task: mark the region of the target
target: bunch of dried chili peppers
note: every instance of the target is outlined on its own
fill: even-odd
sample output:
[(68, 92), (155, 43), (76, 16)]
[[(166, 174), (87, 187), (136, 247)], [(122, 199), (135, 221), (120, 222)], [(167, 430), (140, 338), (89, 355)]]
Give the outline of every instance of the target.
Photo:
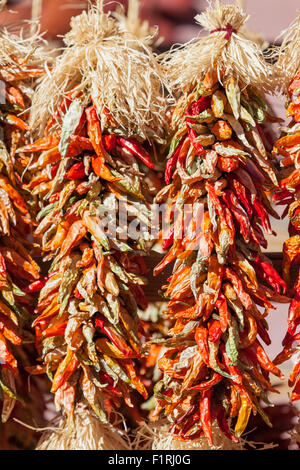
[[(28, 287), (33, 292), (40, 292), (34, 324), (37, 346), (42, 364), (30, 369), (32, 374), (47, 373), (52, 382), (51, 392), (55, 394), (55, 404), (58, 409), (63, 408), (72, 428), (74, 410), (77, 403), (86, 402), (102, 422), (107, 423), (109, 413), (124, 404), (132, 408), (131, 393), (136, 390), (146, 399), (147, 392), (136, 367), (136, 361), (141, 357), (140, 342), (144, 334), (138, 320), (137, 309), (148, 307), (142, 287), (146, 282), (146, 269), (144, 260), (148, 247), (147, 237), (131, 235), (128, 227), (133, 220), (143, 223), (149, 219), (149, 207), (157, 188), (147, 180), (153, 171), (155, 142), (149, 134), (147, 143), (144, 136), (130, 133), (116, 120), (107, 104), (99, 107), (103, 90), (93, 90), (93, 75), (88, 76), (89, 84), (82, 90), (80, 83), (82, 63), (77, 63), (77, 82), (72, 87), (69, 83), (62, 92), (63, 97), (44, 129), (44, 136), (18, 150), (22, 154), (33, 155), (30, 167), (32, 178), (27, 188), (40, 200), (40, 211), (37, 216), (38, 225), (34, 234), (40, 241), (45, 261), (51, 262), (47, 275)], [(95, 24), (100, 17), (104, 28), (113, 26), (113, 34), (117, 34), (117, 28), (111, 17), (91, 7), (91, 9), (74, 20), (74, 27), (82, 27), (85, 21)], [(130, 87), (141, 87), (135, 93), (151, 93), (151, 82), (146, 89), (133, 68), (141, 65), (138, 61), (131, 64), (131, 72), (136, 81), (129, 84)], [(130, 60), (130, 50), (126, 48), (126, 39), (119, 33), (118, 40)], [(135, 55), (147, 56), (138, 43), (135, 53), (133, 39), (131, 48)], [(126, 212), (129, 219), (123, 223), (119, 216), (121, 206)], [(50, 79), (57, 79), (57, 64)], [(113, 232), (114, 222), (119, 222), (117, 232)], [(47, 85), (48, 76), (37, 94)], [(99, 49), (103, 40), (100, 29)], [(60, 66), (64, 59), (64, 52), (59, 59)], [(70, 47), (65, 51), (69, 56), (72, 51)], [(120, 83), (119, 93), (125, 93)], [(95, 49), (91, 49), (91, 57), (94, 57)], [(127, 101), (134, 100), (134, 96), (129, 96)], [(115, 215), (121, 220), (111, 220)], [(84, 39), (81, 48), (85, 51)], [(76, 44), (73, 52), (76, 59)], [(102, 223), (106, 217), (107, 226)]]
[[(284, 349), (275, 359), (275, 364), (280, 364), (291, 358), (295, 353), (299, 352), (300, 334), (297, 330), (300, 323), (300, 273), (299, 269), (300, 255), (300, 232), (299, 215), (300, 209), (299, 200), (300, 178), (299, 162), (300, 152), (299, 148), (300, 140), (300, 69), (298, 69), (300, 61), (299, 53), (300, 39), (300, 16), (290, 27), (283, 42), (282, 49), (276, 68), (284, 87), (287, 81), (287, 110), (286, 114), (291, 120), (288, 126), (283, 128), (283, 136), (275, 143), (274, 154), (280, 156), (281, 175), (280, 188), (273, 196), (273, 200), (277, 204), (286, 206), (282, 218), (288, 214), (289, 220), (289, 229), (290, 238), (284, 243), (283, 252), (283, 277), (289, 288), (289, 294), (292, 299), (290, 304), (288, 316), (288, 329), (282, 343)], [(289, 386), (293, 388), (290, 399), (292, 402), (300, 399), (300, 358), (298, 357), (289, 377)]]
[[(210, 8), (197, 18), (200, 24), (210, 30), (211, 35), (174, 52), (166, 60), (167, 72), (175, 85), (180, 84), (184, 93), (173, 110), (173, 127), (175, 131), (167, 161), (165, 176), (167, 186), (156, 199), (169, 203), (165, 219), (172, 225), (163, 246), (169, 250), (162, 262), (154, 269), (157, 275), (169, 263), (174, 262), (173, 272), (165, 289), (165, 296), (169, 301), (165, 314), (172, 322), (172, 327), (163, 343), (165, 351), (158, 364), (164, 378), (154, 387), (157, 405), (152, 417), (165, 416), (171, 421), (170, 431), (176, 439), (191, 441), (204, 435), (213, 446), (212, 423), (216, 421), (220, 429), (231, 440), (236, 443), (246, 428), (251, 413), (258, 413), (272, 426), (259, 401), (268, 402), (267, 391), (275, 391), (270, 382), (270, 373), (282, 378), (282, 374), (267, 356), (263, 344), (271, 344), (266, 318), (272, 306), (270, 300), (286, 292), (286, 284), (274, 269), (271, 262), (261, 250), (268, 246), (263, 233), (273, 234), (269, 216), (278, 217), (268, 201), (267, 192), (277, 185), (276, 169), (261, 126), (271, 118), (257, 85), (260, 79), (263, 83), (261, 89), (268, 89), (268, 69), (257, 46), (239, 36), (238, 30), (246, 19), (241, 10), (232, 6), (223, 6), (217, 1), (214, 9)], [(247, 64), (242, 62), (245, 53), (256, 67), (246, 72)], [(219, 41), (220, 51), (214, 51), (214, 44)], [(194, 212), (184, 209), (193, 206)], [(234, 421), (234, 434), (230, 429)], [(189, 69), (190, 59), (195, 60)]]
[[(39, 267), (32, 257), (33, 244), (28, 239), (34, 224), (32, 216), (33, 201), (30, 194), (26, 190), (23, 174), (26, 163), (16, 151), (18, 147), (24, 144), (28, 138), (30, 129), (26, 121), (28, 117), (27, 109), (31, 102), (34, 82), (44, 73), (42, 62), (42, 53), (38, 31), (28, 38), (17, 36), (5, 28), (1, 28), (0, 35), (1, 56), (0, 77), (2, 85), (0, 101), (0, 258), (0, 381), (2, 406), (1, 419), (3, 423), (7, 421), (17, 401), (24, 410), (21, 415), (31, 408), (33, 403), (38, 407), (39, 397), (37, 397), (34, 384), (30, 395), (25, 385), (27, 378), (24, 374), (24, 366), (31, 364), (34, 338), (30, 329), (34, 307), (33, 298), (27, 285), (40, 278)], [(5, 441), (8, 437), (4, 427), (1, 431), (1, 439)]]

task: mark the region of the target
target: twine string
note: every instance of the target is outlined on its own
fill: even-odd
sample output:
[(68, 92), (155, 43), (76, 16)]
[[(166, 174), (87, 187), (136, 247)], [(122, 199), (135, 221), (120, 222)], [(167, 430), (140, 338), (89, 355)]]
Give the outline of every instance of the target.
[(235, 33), (238, 31), (229, 23), (228, 23), (225, 28), (220, 28), (210, 31), (210, 34), (212, 34), (216, 32), (226, 32), (225, 39), (229, 41), (233, 33)]

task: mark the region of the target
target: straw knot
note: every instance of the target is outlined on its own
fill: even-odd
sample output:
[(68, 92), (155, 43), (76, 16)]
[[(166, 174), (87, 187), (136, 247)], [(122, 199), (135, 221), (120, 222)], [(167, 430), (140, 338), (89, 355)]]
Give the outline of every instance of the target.
[(225, 39), (229, 41), (233, 33), (237, 33), (237, 30), (229, 23), (228, 23), (225, 28), (218, 28), (211, 31), (210, 30), (210, 34), (212, 34), (216, 32), (226, 32)]
[(6, 5), (7, 1), (8, 0), (0, 0), (0, 10), (1, 12)]

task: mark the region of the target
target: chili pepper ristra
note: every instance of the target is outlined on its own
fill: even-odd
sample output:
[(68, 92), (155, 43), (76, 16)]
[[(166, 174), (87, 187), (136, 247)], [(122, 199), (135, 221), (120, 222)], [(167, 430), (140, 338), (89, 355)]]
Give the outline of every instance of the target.
[[(267, 401), (267, 391), (273, 391), (269, 377), (270, 372), (282, 379), (282, 373), (269, 359), (262, 344), (271, 344), (266, 319), (273, 299), (280, 299), (286, 292), (286, 286), (263, 251), (267, 244), (264, 233), (273, 234), (269, 215), (279, 218), (272, 208), (267, 196), (270, 189), (278, 187), (276, 168), (261, 126), (271, 118), (262, 94), (274, 91), (270, 70), (258, 46), (244, 37), (241, 29), (248, 16), (233, 5), (223, 5), (218, 1), (195, 19), (209, 34), (166, 55), (164, 65), (174, 91), (181, 95), (173, 111), (172, 123), (174, 135), (166, 167), (166, 181), (168, 188), (163, 190), (164, 200), (169, 206), (166, 218), (172, 227), (165, 245), (169, 250), (162, 262), (154, 269), (157, 275), (169, 263), (174, 262), (173, 272), (165, 289), (165, 296), (169, 301), (165, 314), (174, 323), (164, 343), (165, 352), (158, 363), (164, 377), (155, 387), (157, 405), (152, 417), (166, 417), (170, 420), (168, 446), (176, 446), (176, 440), (200, 442), (204, 435), (210, 447), (214, 446), (215, 427), (219, 428), (230, 442), (237, 443), (245, 430), (251, 413), (259, 413), (268, 424), (272, 426), (259, 401)], [(185, 205), (202, 206), (202, 211), (193, 216), (185, 213)], [(184, 225), (184, 236), (179, 236)]]

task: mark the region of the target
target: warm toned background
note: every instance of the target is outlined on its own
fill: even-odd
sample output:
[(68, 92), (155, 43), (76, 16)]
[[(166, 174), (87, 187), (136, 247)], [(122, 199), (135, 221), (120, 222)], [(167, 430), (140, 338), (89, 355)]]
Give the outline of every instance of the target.
[[(175, 43), (187, 41), (197, 34), (198, 28), (193, 25), (193, 16), (204, 9), (207, 4), (206, 0), (141, 0), (142, 8), (142, 16), (148, 19), (152, 24), (159, 25), (161, 34), (165, 39), (165, 46)], [(294, 18), (296, 13), (296, 9), (300, 7), (299, 0), (237, 0), (241, 5), (245, 5), (246, 10), (251, 16), (248, 24), (249, 28), (261, 33), (266, 40), (273, 41), (281, 30), (287, 27)], [(42, 28), (48, 31), (48, 37), (53, 39), (58, 34), (63, 34), (68, 28), (69, 18), (82, 9), (87, 2), (83, 0), (42, 0)], [(16, 21), (21, 18), (30, 18), (33, 0), (8, 0), (8, 4), (15, 14), (2, 13), (1, 17)], [(126, 5), (126, 0), (118, 2)], [(226, 2), (234, 4), (234, 0)], [(114, 2), (110, 2), (110, 7)]]
[[(165, 38), (160, 48), (164, 50), (174, 43), (188, 41), (198, 33), (199, 29), (193, 22), (194, 16), (203, 10), (207, 4), (206, 0), (141, 0), (143, 17), (148, 19), (152, 25), (159, 25), (160, 35)], [(260, 34), (269, 43), (280, 42), (280, 39), (276, 39), (280, 32), (288, 26), (295, 17), (297, 10), (300, 6), (299, 0), (241, 0), (237, 3), (243, 6), (251, 16), (248, 23), (248, 28)], [(62, 35), (68, 30), (70, 17), (86, 6), (86, 2), (78, 0), (42, 0), (41, 18), (42, 30), (46, 32), (47, 39), (57, 42), (57, 35)], [(270, 326), (270, 334), (273, 342), (272, 346), (268, 348), (271, 358), (275, 356), (279, 349), (286, 327), (287, 305), (278, 305), (276, 310), (270, 314), (269, 320)], [(32, 0), (12, 0), (7, 2), (12, 12), (5, 11), (0, 14), (1, 23), (17, 22), (21, 19), (30, 18), (32, 13)], [(277, 238), (270, 240), (269, 250), (280, 252), (284, 238), (287, 237), (286, 226), (286, 221), (273, 223), (278, 234)], [(274, 111), (284, 118), (284, 98), (270, 98)], [(287, 387), (285, 383), (281, 387), (282, 393), (277, 400), (279, 404), (287, 404)], [(282, 370), (288, 373), (289, 365), (285, 365)], [(283, 415), (276, 420), (284, 422), (284, 407)], [(110, 2), (109, 8), (113, 8), (113, 2)], [(127, 1), (118, 2), (126, 5)]]

